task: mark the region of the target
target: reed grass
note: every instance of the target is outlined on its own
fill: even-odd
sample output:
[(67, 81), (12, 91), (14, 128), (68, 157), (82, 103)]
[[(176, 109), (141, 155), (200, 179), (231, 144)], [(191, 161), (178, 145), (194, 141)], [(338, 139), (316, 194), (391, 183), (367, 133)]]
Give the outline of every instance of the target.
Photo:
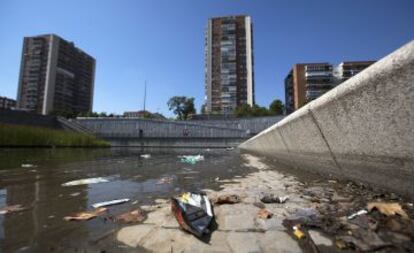
[(94, 136), (85, 134), (67, 132), (62, 130), (57, 130), (39, 127), (18, 125), (0, 124), (0, 146), (5, 146), (10, 147), (14, 146), (23, 147), (35, 147), (33, 146), (42, 147), (108, 147), (109, 145), (106, 141), (100, 140)]

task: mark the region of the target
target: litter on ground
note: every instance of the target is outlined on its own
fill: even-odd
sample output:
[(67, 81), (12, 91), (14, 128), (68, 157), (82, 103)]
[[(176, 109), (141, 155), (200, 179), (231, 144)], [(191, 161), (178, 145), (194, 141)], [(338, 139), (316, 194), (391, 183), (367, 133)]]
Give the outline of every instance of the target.
[(294, 226), (293, 227), (293, 234), (299, 239), (301, 239), (306, 236), (305, 235), (300, 229), (300, 226), (298, 225)]
[(280, 196), (274, 196), (273, 194), (269, 194), (262, 197), (261, 200), (264, 203), (284, 203), (290, 198), (287, 196), (278, 197)]
[(77, 180), (67, 182), (62, 184), (62, 186), (74, 186), (81, 185), (90, 184), (101, 183), (108, 182), (110, 181), (102, 177), (98, 177), (96, 178), (89, 178)]
[(409, 217), (408, 216), (404, 210), (402, 208), (400, 204), (396, 203), (375, 202), (370, 202), (372, 203), (368, 203), (367, 208), (370, 212), (375, 209), (376, 209), (381, 213), (387, 216), (398, 215), (399, 215), (402, 217), (407, 219)]
[(92, 207), (97, 208), (107, 206), (122, 204), (127, 202), (131, 199), (126, 198), (124, 199), (119, 199), (108, 201), (100, 202), (92, 204)]
[(203, 193), (197, 193), (187, 192), (177, 197), (172, 199), (171, 204), (171, 208), (174, 215), (181, 228), (193, 234), (199, 238), (206, 234), (210, 234), (211, 232), (210, 226), (214, 220), (214, 217), (211, 204), (207, 196)]
[(89, 220), (105, 213), (108, 210), (105, 208), (97, 208), (96, 210), (90, 211), (86, 211), (75, 213), (71, 215), (67, 216), (64, 217), (64, 220), (69, 221), (80, 221)]
[(257, 214), (258, 217), (262, 219), (268, 219), (272, 217), (273, 215), (273, 213), (272, 213), (268, 210), (264, 208), (262, 209), (260, 209)]
[(365, 210), (361, 210), (357, 212), (352, 214), (347, 217), (349, 220), (354, 219), (356, 217), (361, 215), (366, 214), (369, 212)]

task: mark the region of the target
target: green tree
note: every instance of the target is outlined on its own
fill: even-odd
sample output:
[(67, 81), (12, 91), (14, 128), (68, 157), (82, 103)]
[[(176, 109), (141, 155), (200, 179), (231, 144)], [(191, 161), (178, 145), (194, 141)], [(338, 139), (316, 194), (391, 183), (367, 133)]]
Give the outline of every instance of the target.
[(267, 116), (272, 115), (266, 107), (262, 107), (258, 105), (255, 105), (251, 106), (247, 104), (242, 104), (235, 109), (234, 114), (237, 117), (256, 117)]
[(72, 109), (68, 108), (55, 108), (50, 114), (52, 115), (59, 116), (67, 118), (74, 118), (76, 117), (76, 113), (73, 112)]
[(86, 112), (82, 112), (77, 115), (77, 117), (97, 117), (100, 115), (96, 112), (93, 112), (90, 111)]
[(250, 105), (246, 104), (242, 104), (235, 109), (234, 114), (237, 117), (245, 117), (252, 116), (252, 109)]
[(269, 106), (269, 111), (271, 115), (282, 115), (284, 110), (284, 106), (281, 100), (277, 99), (275, 99)]
[(101, 112), (100, 114), (99, 112), (99, 117), (107, 117), (107, 116), (106, 112)]
[(172, 110), (175, 115), (177, 115), (177, 119), (180, 120), (186, 120), (190, 114), (195, 114), (196, 110), (194, 106), (194, 98), (192, 97), (189, 98), (184, 96), (173, 96), (175, 97), (171, 97), (167, 103), (168, 106), (170, 111)]
[(269, 111), (266, 107), (262, 107), (257, 105), (253, 105), (252, 110), (251, 108), (252, 112), (252, 116), (257, 117), (265, 116), (269, 116), (270, 115)]

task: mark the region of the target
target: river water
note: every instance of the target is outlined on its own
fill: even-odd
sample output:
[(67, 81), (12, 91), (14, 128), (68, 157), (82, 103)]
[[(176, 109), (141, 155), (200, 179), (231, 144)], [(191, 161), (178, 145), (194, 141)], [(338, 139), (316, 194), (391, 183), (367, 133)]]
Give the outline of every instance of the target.
[[(157, 198), (165, 199), (185, 191), (196, 191), (204, 189), (220, 189), (220, 184), (217, 179), (229, 179), (236, 176), (243, 177), (255, 169), (245, 166), (238, 151), (194, 149), (174, 149), (150, 150), (130, 148), (126, 149), (0, 149), (0, 209), (6, 206), (19, 204), (28, 209), (12, 213), (0, 214), (0, 252), (112, 252), (129, 251), (116, 241), (114, 231), (124, 226), (100, 217), (87, 221), (78, 222), (62, 220), (65, 216), (78, 211), (92, 210), (91, 204), (98, 202), (124, 198), (129, 198), (130, 202), (109, 208), (109, 215), (118, 215), (143, 205), (153, 204)], [(67, 181), (104, 176), (110, 182), (66, 187), (61, 185)], [(184, 163), (176, 156), (184, 154), (201, 154), (205, 156), (205, 161), (201, 161), (194, 165)], [(140, 154), (152, 154), (149, 159), (142, 158)], [(34, 167), (22, 167), (22, 164), (30, 164)]]

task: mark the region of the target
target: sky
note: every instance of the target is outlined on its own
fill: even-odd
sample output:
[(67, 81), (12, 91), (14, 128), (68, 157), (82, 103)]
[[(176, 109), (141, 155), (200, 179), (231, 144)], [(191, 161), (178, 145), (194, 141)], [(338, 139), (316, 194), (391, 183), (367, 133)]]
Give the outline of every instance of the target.
[(141, 110), (143, 106), (144, 84), (147, 80), (147, 109), (153, 112), (159, 112), (171, 117), (167, 104), (168, 98), (178, 95), (194, 97), (198, 111), (204, 100), (204, 31), (209, 17), (244, 14), (252, 17), (253, 24), (255, 92), (256, 103), (266, 107), (276, 98), (284, 100), (284, 79), (293, 64), (301, 62), (330, 62), (335, 64), (349, 60), (371, 60), (380, 59), (414, 38), (414, 0), (348, 0), (344, 1), (318, 0), (292, 0), (288, 1), (276, 0), (227, 1), (207, 0), (41, 0), (0, 0), (0, 96), (16, 98), (23, 37), (50, 33), (54, 33), (70, 41), (97, 60), (93, 111), (121, 114), (125, 111)]

